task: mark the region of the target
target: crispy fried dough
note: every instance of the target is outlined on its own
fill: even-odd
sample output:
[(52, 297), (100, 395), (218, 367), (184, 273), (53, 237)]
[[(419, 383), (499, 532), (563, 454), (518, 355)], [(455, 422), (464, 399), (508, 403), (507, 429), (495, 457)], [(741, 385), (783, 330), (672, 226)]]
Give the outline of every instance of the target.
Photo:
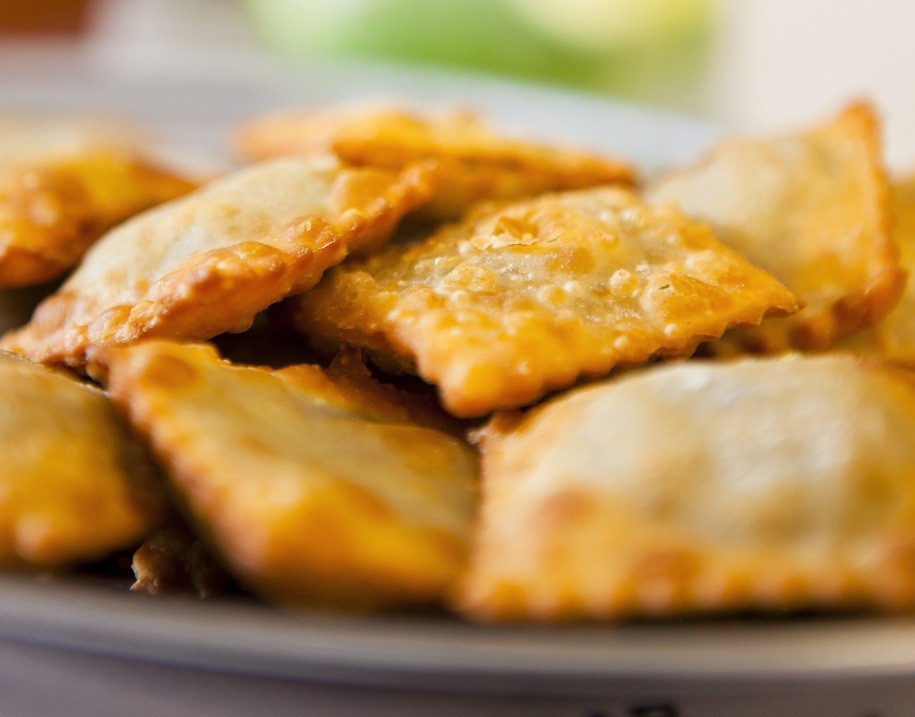
[(572, 392), (523, 417), (501, 414), (483, 432), (483, 509), (472, 566), (460, 600), (465, 613), (478, 619), (603, 619), (759, 610), (779, 612), (805, 608), (874, 608), (891, 610), (915, 608), (915, 385), (909, 375), (841, 354), (723, 363), (686, 362)]
[(341, 261), (350, 252), (370, 249), (386, 241), (400, 217), (429, 196), (428, 167), (414, 165), (397, 174), (375, 169), (349, 169), (326, 157), (284, 159), (256, 166), (216, 181), (189, 196), (153, 210), (118, 227), (97, 243), (60, 290), (39, 306), (29, 326), (4, 338), (2, 346), (45, 363), (83, 364), (89, 347), (128, 343), (147, 336), (200, 340), (228, 331), (240, 331), (250, 325), (258, 311), (290, 294), (310, 288), (327, 268)]
[(434, 160), (437, 164), (438, 190), (434, 198), (423, 210), (426, 215), (438, 219), (457, 218), (470, 205), (481, 199), (513, 199), (556, 190), (574, 189), (608, 183), (632, 183), (633, 169), (622, 162), (585, 153), (545, 146), (499, 136), (473, 115), (465, 112), (426, 117), (391, 108), (337, 108), (323, 111), (277, 113), (247, 122), (236, 131), (235, 144), (240, 154), (251, 160), (294, 154), (330, 151), (351, 164), (396, 170), (420, 160)]
[(808, 132), (759, 141), (726, 140), (697, 166), (664, 177), (648, 189), (646, 196), (651, 202), (676, 202), (690, 215), (710, 223), (721, 240), (782, 281), (806, 305), (797, 315), (728, 334), (724, 341), (752, 351), (774, 352), (790, 348), (825, 349), (839, 337), (874, 323), (894, 307), (905, 281), (889, 231), (887, 185), (883, 170), (877, 121), (870, 107), (858, 104), (844, 111), (836, 120)]
[(893, 311), (868, 330), (849, 337), (842, 343), (843, 347), (858, 353), (877, 354), (894, 361), (915, 367), (915, 281), (911, 278), (915, 270), (915, 176), (894, 183), (891, 187), (893, 224), (893, 238), (900, 251), (900, 262), (910, 278), (902, 295)]
[(146, 208), (189, 192), (195, 187), (191, 182), (157, 166), (145, 157), (144, 148), (150, 142), (143, 129), (121, 120), (98, 116), (19, 116), (2, 114), (0, 118), (0, 287), (26, 286), (57, 278), (74, 265), (89, 245), (111, 226)]
[(296, 324), (305, 332), (328, 336), (413, 358), (420, 377), (438, 385), (446, 408), (456, 415), (468, 416), (531, 403), (549, 391), (572, 384), (580, 376), (601, 376), (617, 365), (638, 365), (653, 355), (689, 353), (699, 340), (716, 337), (733, 324), (756, 324), (767, 312), (795, 310), (793, 296), (770, 276), (746, 263), (737, 253), (719, 244), (705, 226), (688, 221), (676, 208), (649, 208), (627, 189), (601, 188), (546, 196), (470, 216), (463, 223), (443, 229), (421, 243), (409, 247), (393, 246), (376, 256), (338, 268), (316, 289), (301, 297)]
[(49, 281), (62, 275), (77, 263), (89, 246), (110, 227), (147, 208), (168, 201), (192, 191), (195, 185), (135, 154), (87, 150), (76, 154), (7, 165), (0, 167), (0, 288), (21, 287)]
[(175, 593), (192, 593), (203, 599), (220, 595), (237, 590), (234, 582), (199, 538), (187, 525), (176, 520), (151, 533), (133, 555), (132, 567), (136, 579), (130, 590), (156, 595)]
[(469, 446), (451, 436), (409, 420), (406, 409), (379, 395), (367, 377), (361, 394), (353, 377), (344, 386), (315, 366), (296, 366), (273, 372), (259, 368), (234, 366), (222, 361), (211, 347), (155, 341), (101, 351), (99, 357), (107, 370), (109, 390), (170, 471), (173, 486), (241, 583), (270, 600), (287, 605), (317, 604), (363, 606), (437, 602), (462, 569), (476, 492), (476, 456)]
[(38, 365), (0, 351), (0, 567), (52, 567), (93, 560), (140, 541), (161, 515), (162, 506), (150, 466), (102, 392)]

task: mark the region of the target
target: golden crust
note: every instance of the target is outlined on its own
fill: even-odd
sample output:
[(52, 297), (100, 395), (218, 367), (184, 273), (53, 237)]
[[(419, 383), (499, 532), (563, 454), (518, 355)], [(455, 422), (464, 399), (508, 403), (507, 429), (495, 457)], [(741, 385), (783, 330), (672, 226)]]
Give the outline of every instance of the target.
[(320, 154), (332, 151), (334, 141), (342, 126), (354, 119), (358, 122), (384, 121), (389, 117), (395, 119), (400, 116), (399, 111), (368, 107), (355, 108), (340, 107), (309, 111), (279, 111), (266, 114), (246, 121), (233, 130), (231, 143), (236, 154), (246, 162), (258, 162), (282, 156)]
[(417, 161), (432, 160), (436, 161), (438, 190), (431, 202), (422, 209), (425, 215), (440, 219), (457, 218), (469, 206), (482, 199), (514, 199), (549, 191), (573, 189), (609, 183), (633, 183), (633, 169), (624, 163), (590, 154), (545, 146), (499, 136), (470, 113), (454, 113), (429, 118), (391, 108), (367, 109), (336, 108), (319, 112), (290, 112), (273, 114), (247, 122), (236, 131), (235, 144), (240, 154), (250, 160), (330, 150), (347, 163), (395, 170)]
[[(915, 283), (910, 279), (896, 307), (884, 318), (868, 330), (851, 336), (842, 344), (844, 348), (860, 353), (878, 354), (890, 360), (915, 367)], [(899, 248), (901, 265), (910, 277), (915, 271), (915, 176), (893, 183), (891, 187), (893, 228), (892, 237)]]
[(157, 521), (162, 513), (162, 500), (153, 481), (152, 469), (103, 394), (67, 376), (0, 352), (0, 466), (0, 567), (52, 567), (93, 560), (138, 542)]
[(173, 486), (236, 577), (248, 587), (272, 601), (288, 605), (322, 604), (362, 606), (437, 602), (462, 569), (476, 489), (476, 458), (470, 447), (455, 438), (412, 421), (388, 405), (377, 405), (373, 390), (338, 384), (333, 374), (309, 365), (274, 371), (223, 363), (211, 347), (153, 341), (99, 352), (111, 393), (169, 470)]
[(348, 169), (329, 158), (276, 160), (217, 181), (187, 197), (144, 214), (110, 232), (91, 251), (77, 271), (37, 309), (29, 326), (4, 338), (1, 345), (41, 362), (83, 365), (90, 347), (130, 343), (144, 336), (202, 340), (227, 331), (240, 331), (250, 325), (258, 311), (290, 294), (310, 288), (328, 267), (340, 262), (352, 251), (368, 251), (387, 240), (401, 216), (424, 200), (430, 192), (428, 167), (412, 166), (397, 174), (371, 169)]
[(777, 352), (788, 348), (821, 349), (831, 346), (837, 338), (873, 324), (893, 308), (906, 281), (889, 234), (888, 189), (882, 164), (878, 122), (871, 107), (857, 104), (844, 111), (837, 119), (805, 133), (759, 141), (725, 141), (696, 167), (663, 177), (646, 191), (649, 201), (679, 203), (688, 214), (709, 222), (721, 240), (782, 281), (806, 306), (791, 318), (763, 322), (760, 327), (732, 332), (723, 341), (754, 351)]
[(531, 403), (549, 391), (571, 385), (579, 376), (600, 377), (617, 365), (638, 365), (653, 355), (689, 353), (700, 340), (717, 337), (730, 325), (757, 323), (766, 312), (795, 310), (794, 297), (771, 277), (746, 263), (739, 255), (719, 244), (704, 226), (690, 222), (676, 209), (652, 209), (627, 190), (603, 188), (551, 195), (489, 211), (480, 210), (460, 224), (444, 228), (426, 240), (408, 247), (394, 246), (361, 262), (350, 263), (332, 272), (320, 286), (302, 297), (296, 323), (304, 332), (340, 338), (357, 345), (393, 352), (414, 361), (420, 377), (438, 385), (445, 407), (456, 415), (468, 416)]
[(474, 619), (614, 619), (755, 610), (778, 612), (808, 608), (910, 610), (915, 606), (915, 384), (910, 376), (842, 354), (723, 363), (685, 362), (570, 393), (523, 417), (502, 415), (483, 431), (483, 506), (470, 570), (461, 590), (460, 607)]
[(88, 247), (106, 230), (140, 211), (188, 193), (195, 188), (194, 184), (160, 168), (133, 154), (86, 150), (81, 153), (7, 165), (0, 172), (0, 288), (18, 287), (41, 283), (59, 277), (76, 264)]

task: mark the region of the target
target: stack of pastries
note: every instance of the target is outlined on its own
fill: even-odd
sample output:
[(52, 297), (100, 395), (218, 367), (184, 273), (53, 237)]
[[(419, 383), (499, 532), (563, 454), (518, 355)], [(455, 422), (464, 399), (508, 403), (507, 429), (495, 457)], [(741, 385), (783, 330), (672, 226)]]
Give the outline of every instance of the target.
[(878, 118), (860, 103), (815, 128), (774, 137), (724, 140), (697, 163), (645, 179), (623, 160), (504, 137), (469, 112), (423, 113), (378, 106), (289, 111), (252, 119), (230, 138), (243, 169), (203, 182), (155, 164), (136, 142), (113, 146), (98, 132), (55, 143), (31, 127), (0, 127), (0, 317), (8, 329), (0, 341), (0, 567), (19, 570), (68, 570), (132, 550), (137, 591), (187, 590), (210, 596), (235, 586), (280, 606), (358, 610), (437, 606), (476, 620), (561, 621), (837, 610), (911, 611), (915, 606), (915, 290), (905, 280), (915, 260), (915, 179), (889, 179), (883, 165)]

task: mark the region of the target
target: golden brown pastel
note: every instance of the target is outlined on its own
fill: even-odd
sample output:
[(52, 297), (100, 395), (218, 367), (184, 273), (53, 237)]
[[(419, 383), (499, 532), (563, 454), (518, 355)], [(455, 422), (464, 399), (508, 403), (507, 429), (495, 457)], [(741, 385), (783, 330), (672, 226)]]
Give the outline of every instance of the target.
[(0, 351), (0, 567), (54, 567), (93, 560), (140, 542), (162, 513), (161, 497), (151, 467), (102, 392), (74, 379)]
[(397, 170), (415, 161), (430, 160), (436, 161), (438, 190), (433, 200), (423, 210), (427, 216), (442, 219), (456, 218), (470, 205), (481, 199), (513, 199), (549, 191), (573, 189), (608, 183), (632, 183), (634, 170), (623, 162), (580, 151), (556, 148), (500, 136), (473, 114), (462, 112), (423, 115), (393, 108), (340, 108), (321, 111), (295, 111), (276, 113), (249, 121), (236, 131), (235, 144), (240, 154), (250, 160), (295, 154), (331, 151), (347, 163)]
[(410, 359), (421, 377), (439, 387), (444, 406), (455, 415), (470, 416), (531, 403), (551, 390), (568, 387), (581, 376), (602, 376), (617, 365), (638, 365), (656, 354), (688, 354), (699, 341), (719, 336), (729, 325), (757, 323), (766, 313), (794, 311), (794, 297), (777, 281), (716, 241), (706, 226), (689, 221), (675, 208), (652, 208), (627, 189), (601, 188), (543, 196), (494, 209), (484, 209), (414, 245), (395, 245), (360, 262), (350, 262), (331, 273), (317, 288), (298, 299), (297, 327), (309, 334), (332, 337)]
[(343, 386), (316, 366), (301, 365), (277, 371), (227, 364), (211, 347), (151, 341), (101, 352), (110, 391), (168, 470), (173, 487), (236, 578), (245, 586), (275, 603), (296, 606), (317, 604), (364, 607), (439, 602), (463, 567), (469, 526), (475, 506), (477, 460), (471, 448), (455, 437), (408, 418), (409, 410), (393, 403), (393, 395), (382, 398), (370, 379), (351, 376)]
[(133, 554), (132, 567), (135, 578), (130, 590), (155, 595), (178, 593), (194, 594), (201, 598), (209, 598), (236, 591), (237, 587), (200, 538), (183, 522), (174, 518), (159, 529), (151, 532)]
[(715, 363), (693, 361), (649, 370), (566, 394), (525, 416), (499, 415), (483, 432), (483, 504), (472, 565), (459, 602), (465, 613), (478, 619), (614, 619), (757, 610), (778, 613), (805, 608), (907, 610), (915, 609), (915, 383), (909, 374), (845, 354)]
[(843, 346), (860, 353), (877, 354), (909, 366), (915, 366), (915, 282), (911, 278), (915, 270), (915, 176), (892, 183), (891, 187), (893, 226), (893, 239), (899, 248), (901, 265), (910, 277), (896, 307), (884, 318), (868, 330), (848, 337)]
[(215, 181), (191, 195), (148, 212), (114, 229), (94, 246), (76, 272), (37, 309), (29, 326), (4, 338), (3, 346), (41, 362), (83, 364), (89, 347), (128, 343), (149, 336), (199, 340), (248, 327), (260, 310), (294, 292), (311, 288), (327, 268), (343, 260), (350, 251), (368, 250), (386, 241), (401, 216), (429, 197), (428, 172), (423, 166), (411, 166), (398, 174), (381, 170), (346, 168), (330, 157), (282, 159), (256, 166)]
[(670, 174), (648, 187), (647, 196), (651, 202), (676, 202), (691, 216), (709, 223), (721, 240), (782, 281), (806, 305), (795, 317), (764, 322), (759, 328), (732, 332), (724, 342), (754, 351), (777, 351), (792, 347), (820, 349), (830, 346), (838, 338), (872, 324), (892, 309), (905, 282), (889, 232), (888, 190), (882, 162), (877, 118), (867, 105), (855, 105), (833, 120), (806, 132), (760, 140), (725, 140), (695, 167)]
[(87, 249), (109, 228), (147, 208), (173, 199), (194, 190), (195, 185), (137, 155), (104, 151), (85, 151), (79, 154), (4, 166), (0, 166), (0, 289), (38, 284), (57, 278), (76, 265)]

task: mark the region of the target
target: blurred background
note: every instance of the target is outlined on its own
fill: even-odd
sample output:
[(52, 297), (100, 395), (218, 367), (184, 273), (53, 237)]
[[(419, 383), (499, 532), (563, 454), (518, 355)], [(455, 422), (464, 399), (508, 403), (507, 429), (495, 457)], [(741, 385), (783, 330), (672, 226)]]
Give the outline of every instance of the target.
[(449, 68), (463, 72), (496, 74), (525, 81), (567, 86), (692, 115), (733, 131), (754, 131), (811, 122), (855, 98), (874, 99), (884, 116), (891, 164), (915, 168), (915, 88), (911, 80), (915, 59), (915, 4), (909, 0), (871, 0), (867, 3), (809, 0), (0, 0), (0, 71), (6, 58), (34, 58), (34, 62), (102, 62), (139, 72), (174, 73), (232, 73), (234, 68), (263, 67), (266, 60), (294, 64), (353, 59)]

